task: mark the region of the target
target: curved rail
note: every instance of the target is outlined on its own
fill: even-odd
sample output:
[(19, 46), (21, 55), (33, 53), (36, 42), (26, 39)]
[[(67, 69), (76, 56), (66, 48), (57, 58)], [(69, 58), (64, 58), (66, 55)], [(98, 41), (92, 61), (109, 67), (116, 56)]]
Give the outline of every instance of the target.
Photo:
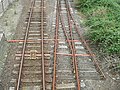
[(102, 76), (103, 79), (107, 78), (106, 77), (99, 65), (96, 59), (95, 55), (93, 55), (93, 53), (89, 46), (87, 44), (85, 40), (80, 32), (76, 23), (74, 19), (72, 14), (71, 13), (70, 6), (68, 0), (64, 0), (66, 1), (66, 5), (68, 12), (69, 15), (74, 24), (75, 28), (75, 30), (76, 30), (78, 34), (81, 39), (81, 40), (86, 48), (89, 52), (91, 57), (92, 57), (94, 64), (98, 70), (98, 71)]
[(55, 40), (54, 47), (54, 65), (53, 69), (54, 67), (53, 73), (53, 77), (52, 90), (55, 90), (56, 84), (56, 64), (57, 60), (56, 62), (57, 56), (56, 52), (57, 53), (58, 40), (58, 36), (59, 22), (59, 11), (58, 7), (59, 9), (59, 4), (58, 0), (57, 0), (57, 4), (56, 13), (56, 21), (55, 34), (55, 38), (54, 42)]
[[(56, 62), (57, 56), (56, 56), (58, 43), (57, 39), (58, 41), (58, 36), (59, 22), (59, 17), (60, 19), (60, 20), (64, 34), (68, 42), (68, 43), (70, 50), (71, 51), (73, 56), (72, 57), (73, 66), (75, 73), (77, 84), (77, 90), (80, 90), (80, 82), (78, 73), (78, 69), (76, 60), (75, 51), (75, 47), (74, 47), (72, 34), (72, 32), (70, 36), (72, 40), (72, 45), (71, 42), (69, 42), (70, 39), (68, 33), (67, 35), (66, 29), (64, 25), (63, 18), (60, 14), (60, 0), (57, 0), (57, 4), (56, 15), (56, 26), (55, 37), (54, 52), (54, 64), (53, 79), (52, 90), (55, 90), (56, 84)], [(70, 19), (68, 15), (68, 20), (70, 23)], [(71, 32), (71, 28), (70, 28), (70, 32)], [(71, 27), (71, 25), (69, 25), (70, 27)]]
[[(67, 36), (69, 36), (66, 31), (64, 24), (63, 20), (64, 22), (62, 15), (60, 15), (61, 22), (64, 33), (68, 42), (70, 48), (73, 56), (72, 57), (73, 63), (73, 67), (75, 71), (75, 73), (77, 84), (77, 90), (80, 90), (80, 82), (79, 78), (78, 69), (77, 62), (75, 54), (76, 54), (75, 51), (75, 46), (73, 42), (74, 41), (72, 35), (73, 37), (72, 33), (71, 26), (70, 18), (68, 14), (67, 13), (69, 27), (70, 33), (70, 38)], [(71, 44), (69, 41), (71, 38)]]
[[(75, 53), (73, 55), (74, 56), (75, 72), (76, 73), (77, 86), (78, 90), (80, 90), (80, 87), (81, 85), (80, 86), (79, 73), (78, 72), (77, 60), (75, 54), (76, 54), (76, 50), (75, 50), (75, 44), (73, 43), (74, 42), (73, 34), (72, 34), (72, 22), (70, 21), (70, 16), (68, 12), (67, 15), (68, 16), (68, 23), (69, 23), (70, 36), (72, 41), (71, 43), (72, 43), (73, 52)], [(69, 12), (69, 11), (66, 11)], [(67, 7), (66, 7), (67, 8)], [(67, 10), (68, 10), (68, 9)]]

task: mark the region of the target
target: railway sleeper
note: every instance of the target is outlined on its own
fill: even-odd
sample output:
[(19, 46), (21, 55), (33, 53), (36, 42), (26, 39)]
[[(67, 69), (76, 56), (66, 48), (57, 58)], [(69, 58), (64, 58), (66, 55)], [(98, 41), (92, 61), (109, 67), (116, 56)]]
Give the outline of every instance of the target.
[(41, 83), (42, 81), (43, 80), (35, 79), (32, 80), (28, 79), (21, 79), (21, 83)]
[[(42, 67), (36, 66), (38, 67), (34, 66), (30, 67), (32, 66), (25, 66), (27, 67), (23, 67), (23, 73), (25, 71), (29, 71), (27, 72), (31, 71), (30, 72), (35, 70), (36, 68), (36, 71), (41, 71)], [(45, 72), (47, 73), (51, 73), (52, 71), (50, 67), (45, 67)]]
[[(32, 22), (31, 20), (30, 25), (31, 26), (35, 25), (34, 26), (38, 25), (38, 27), (40, 27), (41, 21), (34, 21)], [(45, 24), (46, 24), (46, 22), (42, 22)], [(27, 23), (29, 22), (24, 22)]]
[[(29, 41), (28, 39), (27, 45), (40, 45), (42, 43), (39, 41), (34, 41), (34, 40), (29, 42)], [(23, 44), (23, 43), (24, 42), (20, 43)]]
[[(42, 10), (39, 10), (42, 8), (34, 8), (34, 12), (42, 12)], [(43, 7), (44, 9), (46, 8), (44, 7)], [(28, 12), (29, 12), (29, 11), (28, 10)]]
[(36, 34), (37, 32), (37, 34), (41, 32), (40, 30), (36, 31), (33, 30), (29, 30), (29, 34), (34, 33)]
[(57, 78), (56, 83), (59, 84), (65, 83), (63, 84), (72, 83), (76, 83), (75, 77), (74, 79), (72, 78), (67, 78), (69, 79), (60, 78), (62, 79), (55, 77)]
[[(40, 89), (41, 90), (42, 88), (42, 87), (41, 83), (29, 83), (25, 84), (27, 83), (22, 83), (21, 85), (22, 87), (23, 85), (22, 90), (39, 90)], [(15, 90), (15, 84), (17, 83), (13, 82), (15, 83), (10, 83), (10, 87), (9, 90)]]
[[(41, 29), (40, 25), (39, 27), (32, 26), (34, 27), (30, 26), (32, 27), (29, 27), (29, 31), (34, 31), (32, 30), (36, 31), (40, 31)], [(44, 30), (46, 27), (43, 27)], [(45, 25), (44, 24), (44, 26), (45, 26)]]
[[(50, 55), (51, 54), (47, 53), (44, 52), (45, 59), (46, 57), (50, 57)], [(19, 57), (21, 57), (22, 55), (22, 53), (18, 53), (14, 56)], [(26, 57), (30, 57), (30, 53), (28, 53), (24, 55)], [(40, 53), (36, 53), (36, 57), (37, 56), (41, 57), (41, 54)]]
[(92, 68), (82, 68), (78, 69), (80, 72), (97, 72), (96, 69)]
[(57, 90), (76, 90), (76, 84), (74, 83), (63, 84), (65, 83), (61, 84), (57, 84), (56, 87)]
[[(37, 4), (38, 5), (33, 6), (35, 7), (30, 7), (30, 8), (34, 9), (32, 8), (37, 9), (35, 8), (40, 9), (42, 8), (41, 6)], [(43, 8), (47, 8), (45, 7), (43, 7)]]
[[(24, 61), (24, 66), (39, 66), (41, 65), (41, 59), (37, 59), (36, 61), (36, 59), (32, 60), (34, 59), (30, 60), (32, 59), (28, 59)], [(50, 60), (46, 60), (46, 58), (44, 62), (45, 62), (45, 66), (48, 67), (51, 65)], [(20, 62), (21, 62), (20, 59), (18, 60), (16, 60), (15, 64), (14, 62), (14, 67), (18, 67)], [(34, 65), (32, 65), (32, 64), (33, 64)]]
[[(71, 81), (75, 80), (75, 76), (73, 75), (66, 75), (68, 74), (64, 75), (60, 74), (62, 75), (58, 75), (55, 77), (59, 80), (62, 80), (67, 82), (70, 80), (73, 80)], [(68, 80), (68, 81), (67, 81), (67, 80)]]
[[(26, 50), (34, 50), (32, 49), (36, 50), (40, 50), (41, 48), (40, 44), (39, 46), (38, 44), (37, 46), (33, 44), (33, 45), (26, 46)], [(21, 46), (18, 46), (18, 49), (22, 50), (23, 46), (19, 45)], [(44, 48), (48, 48), (46, 45), (48, 44), (44, 45)]]
[(57, 70), (57, 73), (72, 73), (72, 70), (70, 69), (61, 69)]
[[(35, 71), (33, 70), (35, 69), (31, 70), (33, 69), (26, 70), (28, 69), (25, 70), (24, 68), (22, 73), (25, 75), (30, 74), (36, 75), (37, 74), (41, 75), (40, 74), (42, 73), (40, 69), (39, 69)], [(52, 68), (51, 70), (52, 66), (51, 68), (45, 68), (45, 73), (48, 74), (52, 74)], [(18, 75), (18, 70), (13, 70), (12, 73), (14, 75)]]
[[(33, 37), (29, 37), (27, 41), (26, 40), (27, 45), (29, 42), (30, 44), (33, 43), (35, 44), (41, 43), (42, 40), (38, 38), (41, 38), (39, 37), (34, 37), (34, 40)], [(24, 41), (25, 40), (20, 40), (22, 41), (18, 41), (18, 42), (20, 45), (20, 47), (22, 43), (23, 45)], [(48, 40), (43, 40), (43, 44), (44, 42), (45, 44), (49, 42)], [(41, 44), (38, 45), (40, 46)]]
[[(29, 31), (34, 31), (32, 30), (36, 31), (40, 31), (41, 27), (29, 27)], [(25, 33), (26, 27), (24, 25), (23, 29), (23, 33)], [(44, 26), (44, 28), (45, 28), (45, 27)], [(22, 38), (22, 37), (21, 36), (21, 38)]]
[[(34, 28), (39, 27), (40, 29), (41, 22), (36, 24), (36, 23), (33, 22), (32, 25), (31, 23), (29, 28), (32, 28), (30, 27)], [(45, 21), (43, 25), (44, 27), (43, 28), (45, 29), (47, 25), (47, 23)]]
[[(41, 62), (39, 62), (31, 64), (33, 62), (29, 63), (26, 63), (22, 66), (27, 67), (33, 67), (31, 66), (37, 67), (41, 66)], [(50, 63), (45, 63), (45, 67), (49, 67), (50, 65)], [(13, 65), (15, 66), (13, 67), (17, 67), (15, 68), (19, 67), (19, 64), (18, 63)], [(33, 66), (33, 64), (34, 64), (34, 65)]]
[(39, 34), (41, 37), (40, 32), (40, 30), (36, 31), (30, 30), (29, 33), (29, 35), (34, 34)]
[[(34, 37), (34, 40), (40, 40), (41, 41), (40, 37)], [(46, 37), (42, 40), (44, 40), (45, 43), (47, 41), (48, 37)], [(33, 37), (28, 37), (28, 40), (33, 40)], [(46, 40), (45, 40), (45, 39), (46, 39)]]
[[(41, 73), (38, 74), (34, 73), (30, 74), (26, 74), (22, 73), (22, 79), (31, 79), (29, 80), (33, 79), (42, 79), (42, 78)], [(14, 74), (13, 77), (14, 78), (16, 79), (18, 76), (18, 74)], [(41, 77), (41, 78), (40, 78), (40, 77)]]
[[(42, 90), (42, 86), (41, 83), (22, 83), (21, 86), (22, 86), (21, 90)], [(9, 86), (12, 86), (8, 89), (11, 90), (15, 90), (15, 86), (13, 82), (13, 84)], [(47, 84), (46, 87), (47, 90), (51, 90), (51, 87), (53, 87), (49, 84)]]
[[(41, 19), (41, 17), (36, 17), (38, 18), (32, 17), (31, 18), (31, 22), (34, 21), (40, 21)], [(46, 20), (47, 18), (48, 17), (43, 17), (43, 20)], [(27, 19), (24, 21), (28, 22), (29, 18), (25, 18)], [(34, 12), (33, 15), (35, 14)], [(38, 16), (38, 15), (37, 14), (37, 16)], [(39, 16), (40, 16), (40, 15), (39, 14)]]
[[(30, 70), (32, 71), (24, 71), (21, 73), (28, 74), (41, 74), (41, 71), (40, 70), (36, 71), (32, 70), (34, 71)], [(18, 75), (18, 71), (16, 70), (15, 69), (12, 73), (16, 75)]]
[[(29, 39), (30, 37), (34, 39), (35, 38), (40, 38), (42, 36), (38, 33), (34, 34), (29, 34), (28, 37)], [(22, 36), (24, 37), (26, 35), (23, 34)]]
[[(26, 60), (33, 61), (31, 60), (36, 61), (37, 61), (41, 60), (41, 56), (36, 56), (36, 59), (30, 59), (32, 58), (27, 56), (23, 58)], [(21, 59), (21, 55), (20, 57), (16, 57), (16, 59), (15, 60), (19, 63)], [(45, 61), (49, 61), (51, 57), (45, 57)]]
[[(41, 24), (41, 23), (36, 25), (34, 24), (30, 25), (30, 29), (32, 26), (32, 28), (36, 28), (36, 27), (40, 28)], [(44, 28), (46, 28), (47, 24), (48, 23), (44, 22), (43, 27)]]
[[(34, 11), (33, 10), (33, 14), (41, 14), (41, 11), (36, 12)], [(28, 11), (28, 14), (30, 14), (30, 11)]]
[[(32, 44), (36, 45), (40, 45), (41, 43), (41, 41), (34, 41), (32, 42), (27, 42), (28, 45), (32, 45), (30, 44), (34, 45)], [(49, 42), (48, 41), (44, 41), (44, 44), (48, 44)]]

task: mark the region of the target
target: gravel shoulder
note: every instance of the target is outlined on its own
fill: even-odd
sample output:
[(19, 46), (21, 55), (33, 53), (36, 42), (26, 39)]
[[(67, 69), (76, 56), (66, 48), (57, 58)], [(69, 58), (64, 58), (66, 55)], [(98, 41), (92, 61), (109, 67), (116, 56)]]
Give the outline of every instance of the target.
[[(10, 6), (9, 7), (9, 8), (0, 19), (0, 25), (2, 32), (3, 30), (6, 36), (7, 40), (15, 39), (19, 39), (19, 38), (21, 35), (23, 29), (24, 23), (25, 18), (23, 18), (27, 15), (26, 11), (28, 11), (29, 3), (31, 1), (25, 0), (19, 0), (15, 2)], [(10, 43), (6, 42), (7, 46), (8, 45), (4, 52), (6, 52), (3, 63), (4, 64), (0, 67), (2, 67), (0, 78), (1, 84), (0, 82), (0, 86), (3, 86), (4, 88), (4, 90), (8, 90), (9, 82), (11, 78), (11, 73), (13, 68), (15, 55), (17, 48), (18, 43)], [(0, 53), (2, 53), (1, 51)], [(1, 90), (1, 87), (0, 89)]]

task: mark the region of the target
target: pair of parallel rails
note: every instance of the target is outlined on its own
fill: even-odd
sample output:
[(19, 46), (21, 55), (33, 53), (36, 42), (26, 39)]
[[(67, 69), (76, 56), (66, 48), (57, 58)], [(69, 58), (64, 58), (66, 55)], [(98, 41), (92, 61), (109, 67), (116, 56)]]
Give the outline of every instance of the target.
[[(76, 50), (77, 52), (76, 48), (75, 41), (82, 42), (82, 43), (87, 50), (89, 55), (78, 54), (78, 56), (87, 56), (91, 55), (90, 56), (93, 60), (95, 66), (97, 70), (101, 76), (100, 78), (105, 79), (105, 76), (100, 67), (96, 59), (91, 50), (88, 46), (86, 42), (80, 32), (75, 20), (74, 21), (73, 13), (72, 15), (70, 5), (68, 1), (69, 0), (57, 0), (57, 4), (56, 17), (56, 26), (55, 39), (54, 58), (54, 72), (53, 76), (54, 74), (53, 79), (52, 90), (56, 90), (56, 84), (57, 78), (56, 80), (57, 67), (56, 62), (57, 64), (57, 51), (59, 44), (58, 46), (58, 41), (59, 31), (58, 31), (60, 27), (59, 27), (61, 23), (61, 26), (66, 39), (66, 43), (68, 43), (68, 46), (70, 50), (72, 56), (71, 58), (72, 62), (72, 66), (74, 74), (73, 74), (75, 77), (76, 84), (76, 88), (72, 89), (75, 90), (80, 90), (81, 87), (80, 82), (80, 72), (78, 68), (78, 62), (79, 62), (76, 55)], [(67, 30), (65, 24), (66, 22), (64, 21), (67, 21), (67, 26), (68, 24)], [(74, 35), (77, 35), (78, 36), (76, 40)], [(64, 14), (66, 14), (67, 18), (65, 18)], [(64, 7), (62, 10), (62, 8), (64, 5)], [(63, 5), (62, 5), (61, 3), (63, 3)], [(64, 12), (62, 11), (64, 9)], [(74, 82), (73, 80), (72, 84)], [(68, 87), (70, 87), (69, 85)]]
[[(100, 67), (95, 57), (82, 36), (79, 30), (79, 28), (75, 20), (71, 11), (70, 4), (68, 0), (57, 0), (56, 13), (55, 33), (54, 41), (53, 64), (53, 70), (52, 74), (48, 73), (52, 75), (52, 80), (53, 81), (49, 82), (51, 88), (49, 88), (50, 90), (63, 89), (69, 90), (71, 87), (71, 90), (80, 90), (81, 86), (81, 73), (79, 65), (80, 62), (78, 57), (89, 57), (93, 59), (93, 62), (97, 70), (103, 79), (105, 76)], [(50, 46), (47, 42), (48, 46), (46, 44), (47, 38), (45, 41), (46, 36), (45, 29), (46, 26), (45, 21), (45, 7), (44, 5), (45, 1), (43, 0), (33, 0), (31, 3), (31, 7), (30, 9), (29, 16), (26, 21), (27, 22), (26, 29), (24, 34), (24, 38), (22, 43), (22, 47), (20, 46), (21, 50), (18, 56), (17, 57), (19, 60), (18, 76), (16, 85), (15, 86), (15, 90), (22, 90), (24, 86), (31, 85), (31, 89), (33, 84), (33, 86), (40, 86), (35, 88), (37, 89), (35, 90), (45, 90), (47, 89), (46, 76), (46, 69), (45, 71), (46, 66), (48, 67), (49, 69), (49, 65), (47, 66), (46, 63), (46, 58), (49, 58), (49, 54), (45, 54), (49, 52), (44, 50), (46, 50), (46, 46), (48, 47)], [(76, 44), (77, 42), (79, 48), (85, 48), (86, 49), (88, 53), (76, 53), (81, 51), (76, 49)], [(59, 49), (60, 45), (59, 44), (61, 43), (67, 46), (62, 47), (62, 49)], [(68, 52), (67, 54), (59, 52), (64, 52), (64, 50)], [(32, 72), (31, 71), (31, 70), (36, 70)], [(64, 42), (59, 42), (62, 40)], [(51, 40), (53, 39), (49, 39), (47, 40)], [(62, 67), (59, 65), (63, 65)], [(27, 72), (24, 70), (28, 70)], [(33, 68), (30, 70), (28, 69)], [(27, 64), (30, 63), (29, 65)], [(28, 79), (25, 78), (27, 77)], [(36, 80), (33, 79), (35, 78)], [(31, 84), (28, 83), (30, 82)], [(34, 87), (33, 90), (35, 89)]]
[[(11, 82), (18, 82), (13, 85), (15, 87), (14, 90), (22, 90), (27, 88), (27, 86), (31, 86), (32, 87), (28, 89), (33, 89), (33, 90), (38, 88), (44, 90), (45, 90), (45, 61), (49, 56), (50, 55), (44, 53), (47, 53), (44, 49), (46, 45), (46, 42), (44, 40), (45, 37), (47, 37), (44, 31), (46, 27), (45, 20), (45, 16), (44, 0), (32, 0), (31, 3), (30, 11), (28, 13), (28, 18), (26, 18), (26, 23), (25, 21), (26, 26), (25, 30), (23, 34), (23, 39), (21, 40), (25, 40), (21, 43), (21, 41), (18, 47), (18, 52), (16, 54), (16, 62), (14, 66), (15, 68), (13, 72), (13, 76), (15, 79), (16, 80), (12, 79)], [(37, 85), (40, 87), (33, 87)], [(28, 42), (31, 41), (33, 42)], [(12, 89), (11, 87), (10, 89)]]

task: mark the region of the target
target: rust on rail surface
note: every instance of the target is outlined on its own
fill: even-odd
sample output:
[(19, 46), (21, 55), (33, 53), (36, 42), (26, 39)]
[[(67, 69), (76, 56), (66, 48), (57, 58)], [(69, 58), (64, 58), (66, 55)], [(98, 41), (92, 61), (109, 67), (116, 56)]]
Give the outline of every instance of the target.
[[(19, 73), (17, 81), (16, 90), (19, 90), (20, 87), (21, 77), (23, 66), (24, 58), (26, 45), (28, 35), (29, 31), (30, 23), (33, 12), (33, 8), (31, 8), (30, 11), (30, 16), (29, 17), (27, 26), (25, 36), (25, 41), (23, 45), (22, 53), (20, 66), (19, 71)], [(31, 2), (31, 7), (34, 7), (35, 3), (35, 0)]]
[[(77, 81), (77, 90), (80, 90), (80, 87), (81, 85), (80, 85), (79, 73), (78, 72), (77, 60), (76, 59), (75, 53), (77, 53), (75, 52), (75, 46), (73, 42), (73, 36), (71, 30), (72, 29), (71, 22), (70, 22), (70, 17), (67, 10), (68, 25), (69, 24), (69, 32), (70, 32), (70, 38), (69, 38), (69, 35), (67, 34), (66, 28), (65, 29), (64, 22), (63, 22), (64, 21), (62, 16), (62, 14), (59, 14), (60, 15), (61, 24), (63, 29), (63, 31), (67, 40), (71, 39), (72, 42), (71, 43), (70, 42), (68, 42), (69, 46), (72, 53), (72, 59), (73, 61), (72, 62), (73, 62), (73, 67), (75, 72), (76, 81)], [(65, 1), (66, 2), (66, 1)], [(66, 3), (65, 4), (66, 4)], [(67, 8), (67, 7), (66, 7)]]
[(43, 33), (44, 29), (44, 19), (43, 21), (44, 17), (44, 0), (41, 0), (41, 48), (42, 62), (42, 76), (43, 82), (42, 80), (43, 84), (42, 82), (43, 88), (43, 90), (45, 90), (45, 71), (44, 58), (44, 39), (43, 41), (44, 37), (44, 31)]
[(56, 67), (57, 57), (56, 53), (57, 53), (58, 39), (58, 35), (59, 23), (59, 13), (58, 9), (59, 11), (58, 7), (59, 9), (59, 4), (58, 0), (57, 1), (56, 14), (56, 22), (55, 33), (55, 37), (54, 50), (54, 60), (53, 73), (53, 77), (52, 86), (52, 90), (56, 90)]
[(67, 6), (66, 6), (68, 9), (68, 11), (72, 21), (73, 21), (75, 28), (78, 34), (81, 39), (81, 40), (86, 48), (89, 52), (91, 56), (96, 67), (98, 71), (102, 76), (102, 79), (106, 79), (106, 77), (99, 65), (97, 60), (96, 59), (95, 54), (93, 57), (93, 52), (92, 51), (88, 45), (84, 38), (80, 32), (78, 28), (78, 26), (75, 21), (72, 14), (71, 13), (70, 6), (68, 2), (68, 0), (66, 0), (67, 5), (66, 3)]
[[(31, 5), (32, 9), (31, 7), (30, 10), (27, 24), (25, 32), (24, 40), (8, 40), (8, 42), (23, 42), (22, 51), (20, 65), (18, 73), (19, 71), (18, 75), (17, 82), (15, 89), (16, 90), (20, 90), (21, 87), (19, 86), (21, 85), (22, 71), (24, 65), (23, 65), (25, 60), (25, 58), (24, 60), (26, 50), (27, 42), (31, 42), (35, 40), (28, 40), (28, 38), (30, 27), (32, 16), (34, 12), (34, 10), (33, 12), (35, 5), (35, 1), (37, 0), (32, 0)], [(41, 13), (40, 18), (41, 16), (40, 23), (41, 21), (40, 26), (41, 27), (40, 30), (41, 34), (40, 32), (41, 36), (40, 34), (41, 38), (41, 54), (42, 64), (41, 63), (42, 67), (42, 90), (45, 90), (46, 89), (45, 85), (46, 87), (45, 82), (45, 70), (44, 55), (45, 57), (44, 52), (44, 0), (41, 0), (40, 8), (41, 7), (40, 9)], [(35, 50), (30, 52), (31, 56), (32, 59), (36, 59), (37, 50), (36, 52)], [(40, 43), (40, 40), (38, 40), (39, 41)]]

